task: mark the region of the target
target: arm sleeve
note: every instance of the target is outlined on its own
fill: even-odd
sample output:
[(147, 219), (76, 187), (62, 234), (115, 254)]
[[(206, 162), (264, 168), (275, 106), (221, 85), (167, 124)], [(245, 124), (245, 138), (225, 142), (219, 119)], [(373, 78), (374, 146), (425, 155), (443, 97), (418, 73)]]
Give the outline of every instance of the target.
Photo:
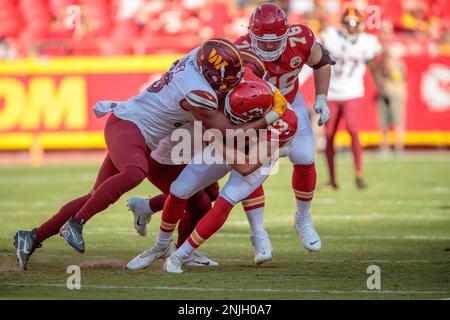
[(210, 110), (217, 110), (218, 108), (218, 103), (216, 95), (211, 92), (209, 92), (201, 90), (193, 90), (188, 93), (185, 97), (185, 99), (191, 106), (200, 108), (204, 108)]

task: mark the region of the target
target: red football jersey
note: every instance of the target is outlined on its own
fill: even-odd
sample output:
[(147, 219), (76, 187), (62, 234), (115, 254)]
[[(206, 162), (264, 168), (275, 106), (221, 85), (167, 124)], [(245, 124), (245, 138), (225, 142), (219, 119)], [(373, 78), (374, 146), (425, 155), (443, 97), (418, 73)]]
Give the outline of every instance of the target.
[(280, 147), (294, 137), (297, 130), (297, 125), (298, 119), (296, 113), (290, 109), (286, 109), (281, 118), (271, 124), (267, 127), (268, 133), (267, 139), (273, 141), (279, 141)]
[[(290, 25), (286, 49), (277, 61), (268, 62), (264, 62), (269, 74), (269, 81), (274, 85), (281, 90), (281, 92), (287, 99), (291, 103), (292, 103), (298, 90), (299, 83), (298, 76), (303, 66), (310, 56), (312, 46), (315, 40), (314, 34), (309, 27), (299, 24)], [(252, 50), (250, 35), (248, 34), (241, 37), (235, 42), (239, 49)]]

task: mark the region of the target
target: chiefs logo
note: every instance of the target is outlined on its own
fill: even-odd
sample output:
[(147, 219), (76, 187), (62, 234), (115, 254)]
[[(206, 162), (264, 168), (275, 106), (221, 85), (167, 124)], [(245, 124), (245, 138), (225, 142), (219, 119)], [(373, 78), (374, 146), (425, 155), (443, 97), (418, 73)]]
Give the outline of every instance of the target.
[(212, 64), (213, 64), (216, 70), (218, 70), (222, 68), (222, 67), (226, 67), (228, 64), (229, 63), (225, 61), (221, 61), (223, 60), (223, 58), (220, 54), (219, 55), (215, 49), (213, 49), (210, 54), (208, 58), (208, 61)]
[(423, 100), (429, 107), (430, 111), (435, 112), (442, 112), (450, 110), (450, 69), (447, 65), (441, 64), (432, 64), (424, 73), (421, 80), (421, 96)]
[(292, 58), (290, 62), (290, 66), (293, 68), (295, 68), (301, 65), (302, 61), (301, 57), (297, 56), (296, 56)]

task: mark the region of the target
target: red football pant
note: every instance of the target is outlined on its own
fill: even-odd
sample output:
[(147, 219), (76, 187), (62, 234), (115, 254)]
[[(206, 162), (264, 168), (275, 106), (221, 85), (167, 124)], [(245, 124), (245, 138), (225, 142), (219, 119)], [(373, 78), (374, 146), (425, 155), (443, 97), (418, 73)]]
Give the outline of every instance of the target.
[(340, 101), (329, 101), (330, 115), (330, 120), (325, 124), (326, 140), (326, 149), (325, 151), (329, 170), (330, 182), (336, 182), (334, 158), (335, 153), (334, 144), (334, 138), (336, 134), (341, 117), (345, 118), (346, 128), (351, 137), (352, 142), (351, 144), (354, 160), (354, 164), (357, 175), (362, 174), (362, 149), (358, 135), (358, 116), (359, 108), (362, 108), (361, 99), (350, 99), (352, 100)]
[(140, 131), (136, 125), (131, 122), (117, 118), (114, 114), (111, 114), (105, 126), (105, 136), (108, 152), (100, 169), (93, 189), (90, 193), (77, 199), (71, 201), (62, 207), (58, 213), (36, 230), (39, 240), (42, 241), (58, 233), (63, 224), (72, 217), (79, 221), (83, 220), (86, 221), (96, 214), (102, 211), (119, 199), (121, 195), (134, 188), (144, 180), (147, 174), (149, 169), (148, 165), (150, 152)]

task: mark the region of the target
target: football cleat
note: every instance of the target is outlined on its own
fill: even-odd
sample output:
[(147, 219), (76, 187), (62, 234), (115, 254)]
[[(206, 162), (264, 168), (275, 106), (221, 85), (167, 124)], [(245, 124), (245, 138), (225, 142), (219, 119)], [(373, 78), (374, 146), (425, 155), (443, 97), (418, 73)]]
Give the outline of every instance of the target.
[(172, 245), (170, 245), (165, 248), (160, 248), (155, 245), (149, 249), (143, 252), (130, 261), (127, 265), (127, 268), (133, 270), (145, 269), (147, 267), (153, 262), (159, 259), (162, 259), (167, 257), (171, 254), (173, 249)]
[(272, 248), (269, 237), (266, 231), (258, 231), (253, 233), (250, 237), (252, 243), (255, 251), (255, 259), (254, 257), (255, 264), (259, 265), (266, 262), (270, 261), (272, 258)]
[(201, 266), (199, 267), (208, 266), (218, 266), (219, 264), (215, 261), (200, 253), (196, 251), (193, 251), (190, 256), (183, 260), (183, 265), (192, 266)]
[(312, 222), (312, 218), (310, 214), (302, 213), (303, 214), (295, 213), (295, 227), (297, 234), (302, 242), (306, 250), (310, 252), (318, 252), (321, 248), (321, 242), (320, 238), (315, 229)]
[(363, 190), (361, 189), (366, 189), (368, 187), (363, 178), (356, 178), (355, 181), (358, 189)]
[(65, 239), (65, 243), (70, 246), (78, 252), (80, 253), (84, 253), (85, 247), (84, 241), (82, 235), (83, 223), (78, 222), (72, 218), (64, 224), (59, 231), (59, 235)]
[(163, 267), (163, 270), (169, 273), (182, 273), (183, 271), (181, 268), (181, 267), (183, 263), (182, 259), (173, 253), (165, 260)]
[(131, 197), (127, 202), (127, 206), (129, 210), (133, 212), (134, 218), (134, 227), (138, 234), (142, 236), (146, 236), (147, 232), (147, 225), (151, 219), (151, 211), (149, 211), (149, 206), (148, 199), (146, 199), (135, 197)]
[(19, 265), (23, 270), (27, 270), (28, 261), (30, 257), (36, 249), (42, 247), (42, 245), (39, 241), (36, 234), (34, 229), (31, 231), (16, 231), (13, 238), (14, 240), (14, 245), (16, 248), (17, 261)]

